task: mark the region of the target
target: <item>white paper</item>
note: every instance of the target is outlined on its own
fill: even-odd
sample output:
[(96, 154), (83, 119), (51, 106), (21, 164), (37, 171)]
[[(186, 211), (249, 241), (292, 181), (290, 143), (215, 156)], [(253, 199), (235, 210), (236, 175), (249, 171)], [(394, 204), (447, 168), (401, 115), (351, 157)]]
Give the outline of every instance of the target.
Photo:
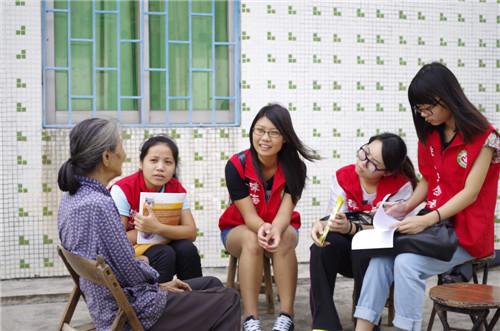
[(352, 250), (363, 249), (393, 248), (393, 238), (396, 227), (399, 222), (397, 219), (385, 213), (383, 206), (386, 201), (390, 196), (388, 193), (384, 198), (377, 209), (373, 221), (373, 229), (369, 229), (361, 231), (355, 234), (352, 240)]
[[(144, 206), (146, 199), (153, 199), (153, 209), (154, 207), (154, 203), (180, 205), (180, 209), (182, 209), (182, 205), (184, 202), (186, 195), (185, 193), (172, 193), (150, 192), (140, 192), (139, 214), (143, 214), (144, 210)], [(150, 234), (138, 231), (137, 239), (137, 243), (140, 244), (157, 243), (165, 240), (162, 236), (155, 234), (150, 233)]]

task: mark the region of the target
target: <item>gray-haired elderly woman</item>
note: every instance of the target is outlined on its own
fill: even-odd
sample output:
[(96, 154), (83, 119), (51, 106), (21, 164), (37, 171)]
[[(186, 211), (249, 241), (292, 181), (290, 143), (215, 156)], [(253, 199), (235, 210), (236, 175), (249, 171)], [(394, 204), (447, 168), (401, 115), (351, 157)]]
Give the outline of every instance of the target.
[[(117, 123), (111, 120), (95, 118), (82, 121), (70, 131), (70, 158), (61, 166), (58, 176), (58, 184), (61, 190), (68, 193), (63, 196), (58, 213), (58, 223), (60, 239), (64, 248), (75, 254), (94, 260), (97, 255), (102, 255), (111, 267), (143, 326), (147, 330), (238, 330), (240, 326), (240, 306), (238, 294), (232, 289), (224, 288), (219, 280), (213, 277), (202, 277), (184, 281), (176, 280), (161, 284), (157, 283), (158, 273), (145, 262), (134, 259), (134, 251), (128, 240), (120, 220), (120, 216), (106, 187), (109, 181), (122, 173), (122, 164), (126, 157)], [(109, 330), (117, 310), (117, 306), (109, 290), (81, 278), (80, 284), (97, 330)]]

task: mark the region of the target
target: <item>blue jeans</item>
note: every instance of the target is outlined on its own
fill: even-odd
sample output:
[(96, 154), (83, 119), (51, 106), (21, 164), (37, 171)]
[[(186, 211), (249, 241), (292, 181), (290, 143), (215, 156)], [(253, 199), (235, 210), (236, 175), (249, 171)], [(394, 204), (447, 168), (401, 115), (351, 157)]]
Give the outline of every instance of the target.
[(354, 317), (366, 320), (374, 324), (378, 323), (390, 290), (390, 286), (394, 281), (394, 294), (395, 316), (393, 323), (396, 327), (406, 330), (421, 331), (423, 305), (425, 297), (425, 280), (430, 277), (445, 272), (454, 266), (473, 259), (460, 245), (449, 262), (411, 253), (404, 253), (394, 257), (376, 257), (371, 260), (363, 282), (360, 298), (357, 305)]

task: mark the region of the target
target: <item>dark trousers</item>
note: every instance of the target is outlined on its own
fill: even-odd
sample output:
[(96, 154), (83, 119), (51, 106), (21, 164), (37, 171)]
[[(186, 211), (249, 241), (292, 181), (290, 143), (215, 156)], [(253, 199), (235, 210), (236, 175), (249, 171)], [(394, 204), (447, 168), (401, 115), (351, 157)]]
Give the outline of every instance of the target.
[(312, 316), (312, 329), (338, 330), (342, 330), (342, 326), (333, 300), (336, 278), (339, 273), (344, 276), (355, 278), (355, 286), (354, 290), (356, 303), (358, 300), (364, 276), (368, 266), (370, 258), (364, 254), (362, 250), (358, 251), (352, 251), (351, 246), (352, 236), (343, 235), (338, 233), (330, 232), (327, 237), (327, 241), (331, 244), (322, 248), (315, 245), (310, 246), (310, 277), (311, 281), (310, 298), (310, 304)]
[(159, 272), (159, 278), (158, 282), (161, 283), (172, 280), (175, 274), (179, 279), (184, 280), (203, 276), (202, 275), (201, 263), (197, 248), (191, 240), (175, 240), (166, 245), (161, 244), (150, 247), (144, 254), (149, 260), (149, 265)]
[(240, 308), (240, 298), (237, 292), (231, 288), (225, 288), (217, 278), (213, 277), (201, 277), (184, 281), (191, 286), (193, 291), (189, 292), (169, 292), (167, 298), (167, 303), (164, 312), (155, 325), (150, 329), (151, 331), (188, 330), (192, 330), (203, 331), (207, 330), (222, 331), (236, 331), (240, 330), (241, 311)]

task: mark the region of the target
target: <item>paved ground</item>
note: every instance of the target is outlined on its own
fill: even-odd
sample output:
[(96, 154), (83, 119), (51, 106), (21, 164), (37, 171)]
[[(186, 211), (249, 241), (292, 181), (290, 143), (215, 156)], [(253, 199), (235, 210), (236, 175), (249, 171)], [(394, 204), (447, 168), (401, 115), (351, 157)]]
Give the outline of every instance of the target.
[[(1, 330), (29, 331), (42, 330), (56, 330), (57, 324), (64, 309), (67, 294), (72, 286), (71, 280), (67, 278), (51, 278), (47, 279), (37, 279), (10, 281), (1, 281), (2, 304), (1, 309)], [(299, 269), (299, 285), (297, 291), (295, 310), (296, 331), (309, 330), (311, 322), (308, 297), (309, 285), (307, 264), (300, 264)], [(351, 319), (352, 289), (353, 284), (352, 279), (340, 278), (337, 281), (337, 289), (334, 297), (341, 320), (345, 331), (353, 331), (353, 323)], [(275, 315), (265, 314), (264, 295), (260, 296), (260, 309), (264, 330), (271, 330)], [(84, 302), (79, 302), (74, 320), (78, 324), (85, 324), (90, 319)], [(471, 324), (468, 317), (453, 314), (449, 315), (450, 324), (465, 328), (470, 328)], [(500, 267), (490, 271), (489, 278), (489, 284), (500, 285)], [(225, 281), (225, 269), (206, 269), (205, 274), (214, 275)], [(426, 303), (423, 329), (426, 329), (431, 309), (431, 302), (427, 298)], [(398, 329), (387, 326), (387, 314), (385, 310), (383, 318), (382, 330), (393, 331)], [(436, 284), (436, 279), (432, 278), (428, 281), (427, 290)], [(440, 322), (436, 319), (433, 330), (442, 330)], [(498, 324), (495, 330), (500, 330)], [(279, 311), (278, 305), (275, 311)]]

